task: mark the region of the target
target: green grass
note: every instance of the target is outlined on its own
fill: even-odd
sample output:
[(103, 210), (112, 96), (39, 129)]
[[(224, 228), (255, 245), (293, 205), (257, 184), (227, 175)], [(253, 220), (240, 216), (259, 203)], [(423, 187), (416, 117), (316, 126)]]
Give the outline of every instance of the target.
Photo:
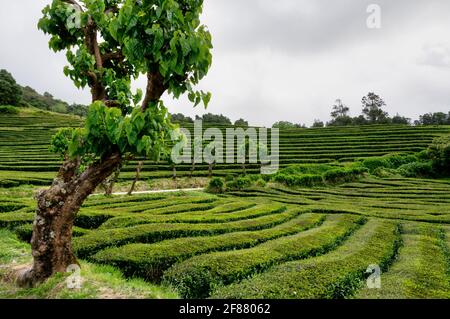
[(31, 263), (31, 253), (28, 245), (18, 240), (12, 232), (0, 229), (0, 298), (9, 299), (111, 299), (138, 298), (165, 299), (173, 299), (178, 297), (174, 291), (167, 287), (153, 285), (145, 282), (139, 279), (125, 279), (120, 271), (110, 266), (105, 266), (97, 265), (85, 262), (81, 262), (81, 274), (82, 282), (81, 289), (68, 289), (66, 281), (69, 274), (57, 274), (41, 285), (35, 288), (29, 288), (25, 289), (19, 288), (10, 280), (11, 276), (11, 269), (20, 265)]

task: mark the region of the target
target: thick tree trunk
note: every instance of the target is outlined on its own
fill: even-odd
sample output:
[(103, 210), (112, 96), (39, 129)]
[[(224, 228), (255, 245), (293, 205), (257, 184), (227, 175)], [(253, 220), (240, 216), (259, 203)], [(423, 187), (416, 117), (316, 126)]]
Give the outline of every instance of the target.
[(144, 163), (142, 162), (144, 161), (139, 161), (138, 164), (136, 171), (135, 179), (134, 179), (130, 188), (127, 194), (129, 196), (131, 196), (134, 191), (136, 184), (139, 181), (140, 177), (140, 173)]
[(40, 191), (37, 197), (37, 207), (35, 220), (33, 226), (33, 234), (31, 242), (33, 256), (34, 260), (32, 268), (21, 273), (18, 278), (18, 284), (22, 286), (31, 287), (44, 281), (55, 273), (60, 272), (65, 272), (70, 265), (77, 264), (77, 260), (72, 250), (72, 228), (76, 215), (84, 201), (95, 189), (98, 185), (114, 171), (121, 161), (121, 156), (117, 153), (113, 153), (91, 166), (80, 175), (76, 175), (79, 165), (79, 161), (66, 159), (52, 185), (49, 189)]

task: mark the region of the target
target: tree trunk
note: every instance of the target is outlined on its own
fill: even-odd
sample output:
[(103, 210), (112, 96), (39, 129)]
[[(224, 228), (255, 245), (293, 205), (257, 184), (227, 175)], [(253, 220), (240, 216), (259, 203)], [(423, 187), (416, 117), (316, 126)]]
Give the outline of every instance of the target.
[(33, 227), (33, 235), (31, 241), (32, 253), (34, 260), (32, 268), (21, 273), (18, 277), (18, 284), (25, 287), (32, 287), (44, 281), (55, 273), (60, 272), (65, 272), (70, 265), (77, 264), (77, 260), (72, 250), (72, 227), (77, 213), (85, 200), (105, 178), (106, 178), (120, 165), (121, 157), (119, 153), (112, 153), (89, 167), (80, 175), (75, 174), (79, 167), (79, 160), (66, 159), (52, 185), (49, 189), (40, 191), (37, 195), (37, 204), (36, 215)]
[(194, 177), (193, 176), (193, 175), (195, 168), (195, 162), (193, 162), (190, 170), (190, 178)]
[(113, 174), (108, 182), (108, 183), (105, 189), (105, 195), (107, 196), (111, 196), (113, 192), (113, 188), (120, 174), (121, 169), (120, 165)]
[(175, 180), (177, 179), (177, 175), (176, 166), (173, 166), (172, 169), (172, 173), (173, 171), (172, 175), (172, 179)]
[(143, 166), (143, 161), (139, 161), (138, 164), (136, 171), (135, 179), (134, 179), (130, 188), (127, 194), (129, 196), (131, 196), (134, 191), (136, 184), (139, 181), (140, 175), (141, 170)]
[(208, 169), (208, 174), (209, 178), (211, 178), (213, 174), (213, 172), (214, 164), (209, 164)]

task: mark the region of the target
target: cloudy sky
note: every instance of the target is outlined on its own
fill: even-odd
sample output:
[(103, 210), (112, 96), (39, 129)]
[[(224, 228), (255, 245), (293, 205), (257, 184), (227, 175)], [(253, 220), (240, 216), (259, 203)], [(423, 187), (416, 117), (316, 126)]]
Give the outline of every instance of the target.
[[(426, 112), (450, 111), (450, 13), (450, 0), (216, 0), (205, 0), (203, 20), (213, 34), (214, 60), (210, 73), (202, 82), (200, 88), (213, 92), (213, 99), (207, 111), (226, 114), (233, 120), (243, 117), (256, 125), (269, 125), (279, 120), (310, 124), (316, 119), (328, 120), (331, 107), (335, 99), (340, 98), (351, 108), (352, 116), (360, 113), (362, 96), (373, 90), (385, 99), (389, 114), (399, 113), (414, 118)], [(48, 37), (36, 29), (37, 22), (41, 15), (40, 11), (50, 0), (3, 0), (0, 15), (0, 68), (7, 68), (22, 85), (29, 85), (42, 93), (48, 91), (57, 97), (70, 102), (89, 103), (89, 91), (78, 91), (61, 71), (66, 63), (64, 54), (54, 54), (47, 46)], [(185, 98), (173, 102), (166, 96), (165, 101), (171, 112), (182, 112), (191, 116), (204, 113), (202, 108), (193, 109)], [(367, 9), (370, 4), (378, 4), (381, 9), (381, 29), (367, 28)], [(145, 87), (144, 81), (136, 81), (135, 86)]]

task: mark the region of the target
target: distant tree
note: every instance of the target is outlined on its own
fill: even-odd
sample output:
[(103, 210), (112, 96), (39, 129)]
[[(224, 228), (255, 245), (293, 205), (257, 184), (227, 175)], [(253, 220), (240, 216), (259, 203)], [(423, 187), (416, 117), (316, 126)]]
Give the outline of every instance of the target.
[(384, 101), (381, 97), (376, 94), (371, 92), (366, 96), (363, 97), (362, 102), (363, 109), (362, 112), (370, 124), (377, 124), (386, 123), (386, 119), (389, 114), (382, 109), (386, 105)]
[(360, 116), (352, 118), (351, 121), (352, 119), (352, 125), (359, 126), (363, 125), (367, 125), (368, 123), (367, 119), (362, 115), (360, 115)]
[(433, 114), (431, 113), (427, 113), (425, 114), (420, 116), (420, 117), (419, 121), (420, 125), (432, 125), (433, 123)]
[(176, 113), (171, 115), (172, 122), (177, 123), (192, 123), (194, 122), (192, 118), (184, 115), (185, 114), (180, 113)]
[(247, 128), (249, 125), (248, 121), (243, 120), (245, 119), (240, 119), (236, 121), (235, 120), (234, 126), (242, 127)]
[(442, 112), (438, 112), (434, 113), (427, 113), (420, 116), (418, 121), (415, 123), (418, 125), (450, 125), (450, 112), (446, 114)]
[(287, 129), (301, 128), (305, 128), (306, 126), (303, 124), (296, 124), (286, 121), (280, 121), (273, 124), (272, 128)]
[(323, 121), (321, 121), (317, 119), (316, 119), (313, 124), (312, 127), (315, 128), (321, 128), (325, 126)]
[(327, 124), (330, 126), (345, 126), (352, 125), (352, 120), (350, 116), (348, 115), (349, 111), (349, 107), (343, 104), (342, 100), (341, 99), (337, 99), (334, 104), (332, 110), (331, 114), (332, 120)]
[(16, 82), (12, 75), (6, 70), (2, 69), (0, 72), (0, 105), (7, 105), (18, 106), (21, 100), (22, 95), (22, 91), (20, 86)]
[(399, 124), (410, 125), (411, 123), (411, 119), (405, 117), (400, 115), (397, 113), (392, 119), (392, 124)]
[(67, 104), (63, 103), (59, 103), (52, 105), (52, 106), (50, 110), (53, 112), (65, 114), (68, 113), (68, 108)]
[(232, 123), (230, 119), (222, 114), (218, 115), (210, 113), (207, 113), (200, 117), (197, 116), (196, 119), (199, 119), (203, 121), (204, 123), (213, 124), (231, 125)]
[(438, 113), (433, 113), (432, 117), (432, 121), (434, 125), (446, 125), (447, 123), (448, 117), (447, 119), (447, 114), (446, 114), (442, 112), (436, 112)]
[(88, 112), (88, 106), (80, 104), (70, 104), (72, 105), (68, 105), (67, 110), (68, 113), (76, 115), (83, 117), (87, 116)]
[(348, 107), (345, 105), (343, 103), (341, 99), (337, 99), (334, 104), (333, 107), (331, 114), (331, 117), (334, 119), (341, 117), (345, 117), (348, 116), (349, 111), (349, 107)]

